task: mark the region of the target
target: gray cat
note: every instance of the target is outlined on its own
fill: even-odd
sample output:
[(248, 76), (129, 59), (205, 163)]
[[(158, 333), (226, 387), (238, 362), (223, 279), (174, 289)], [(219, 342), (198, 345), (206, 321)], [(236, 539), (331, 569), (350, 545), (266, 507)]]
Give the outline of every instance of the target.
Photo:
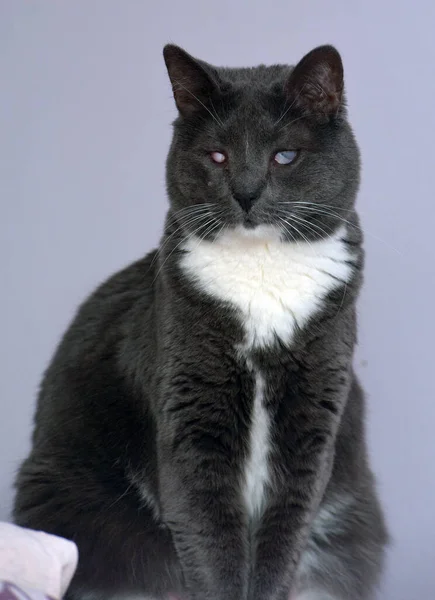
[(346, 116), (341, 58), (333, 46), (315, 48), (296, 65), (233, 69), (211, 67), (175, 46), (166, 46), (164, 55), (179, 113), (167, 163), (167, 183), (170, 205), (160, 248), (106, 281), (80, 308), (44, 376), (38, 401), (32, 451), (19, 472), (14, 516), (18, 524), (51, 532), (76, 541), (80, 554), (79, 567), (67, 596), (68, 600), (177, 597), (190, 600), (372, 600), (380, 577), (387, 534), (367, 458), (364, 430), (364, 398), (351, 364), (356, 340), (355, 305), (361, 284), (363, 261), (362, 240), (354, 205), (359, 183), (359, 152)]

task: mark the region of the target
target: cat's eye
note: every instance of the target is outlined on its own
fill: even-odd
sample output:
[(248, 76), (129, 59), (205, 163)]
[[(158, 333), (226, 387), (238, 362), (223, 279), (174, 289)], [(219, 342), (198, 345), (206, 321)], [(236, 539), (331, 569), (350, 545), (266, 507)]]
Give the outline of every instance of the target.
[(294, 150), (286, 150), (278, 152), (274, 155), (273, 159), (277, 164), (282, 165), (287, 165), (292, 163), (296, 158), (298, 153)]
[(210, 156), (213, 162), (217, 164), (222, 164), (226, 162), (227, 158), (225, 154), (221, 152), (217, 151), (215, 151), (210, 153)]

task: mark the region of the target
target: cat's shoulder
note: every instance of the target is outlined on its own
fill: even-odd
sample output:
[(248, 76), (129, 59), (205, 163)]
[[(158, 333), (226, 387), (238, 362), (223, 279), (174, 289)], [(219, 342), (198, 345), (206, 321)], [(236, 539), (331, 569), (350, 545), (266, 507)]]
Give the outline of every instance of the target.
[(128, 326), (129, 321), (135, 319), (138, 312), (145, 316), (152, 304), (154, 296), (155, 263), (156, 251), (154, 250), (144, 257), (118, 271), (103, 282), (86, 298), (78, 308), (74, 317), (64, 336), (61, 346), (81, 352), (85, 346), (94, 347), (96, 342), (104, 345), (111, 339), (119, 337), (121, 330)]
[(107, 302), (112, 305), (118, 301), (123, 301), (128, 299), (143, 298), (152, 294), (154, 286), (156, 258), (157, 250), (153, 250), (144, 257), (132, 263), (121, 269), (112, 275), (97, 287), (95, 291), (90, 295), (89, 300), (99, 303), (103, 303)]

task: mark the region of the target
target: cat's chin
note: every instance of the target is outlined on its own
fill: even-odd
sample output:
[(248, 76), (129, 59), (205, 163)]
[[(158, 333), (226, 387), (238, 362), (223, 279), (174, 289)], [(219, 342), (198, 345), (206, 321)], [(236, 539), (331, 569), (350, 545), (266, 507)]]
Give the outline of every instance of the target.
[(247, 226), (244, 224), (240, 224), (231, 229), (226, 229), (216, 238), (220, 241), (248, 241), (262, 243), (278, 242), (282, 240), (282, 230), (278, 227), (274, 225), (267, 225), (265, 224), (261, 225)]

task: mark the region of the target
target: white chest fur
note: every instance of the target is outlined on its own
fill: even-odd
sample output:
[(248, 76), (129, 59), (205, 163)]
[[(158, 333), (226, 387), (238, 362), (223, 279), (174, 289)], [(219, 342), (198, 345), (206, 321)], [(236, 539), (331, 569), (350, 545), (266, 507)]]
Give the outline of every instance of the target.
[(302, 328), (313, 314), (320, 310), (328, 293), (349, 280), (352, 269), (349, 261), (352, 257), (343, 241), (345, 230), (341, 229), (329, 238), (313, 243), (300, 242), (296, 243), (282, 242), (276, 229), (261, 229), (251, 234), (235, 231), (226, 233), (213, 242), (190, 239), (184, 245), (185, 253), (181, 260), (181, 268), (203, 291), (216, 299), (227, 303), (238, 311), (245, 333), (245, 341), (240, 349), (247, 358), (248, 367), (252, 372), (255, 384), (251, 421), (248, 458), (245, 465), (242, 492), (248, 514), (254, 517), (261, 513), (264, 502), (264, 493), (269, 477), (270, 419), (265, 406), (266, 381), (262, 373), (254, 369), (248, 353), (251, 349), (272, 345), (276, 337), (289, 346), (297, 328)]
[(261, 230), (250, 234), (234, 231), (227, 232), (212, 243), (191, 238), (185, 242), (181, 266), (204, 292), (238, 309), (245, 331), (244, 350), (272, 345), (276, 336), (289, 346), (296, 329), (304, 326), (312, 315), (319, 311), (328, 293), (349, 280), (352, 268), (348, 262), (351, 256), (343, 238), (346, 230), (340, 229), (331, 237), (315, 242), (282, 242), (277, 231), (271, 228)]
[(244, 471), (244, 479), (242, 488), (244, 501), (248, 514), (254, 517), (262, 512), (265, 488), (268, 480), (269, 467), (268, 466), (270, 439), (269, 431), (270, 427), (270, 419), (264, 404), (265, 400), (265, 380), (259, 371), (254, 373), (255, 381), (254, 396), (252, 410), (249, 445), (249, 452)]

